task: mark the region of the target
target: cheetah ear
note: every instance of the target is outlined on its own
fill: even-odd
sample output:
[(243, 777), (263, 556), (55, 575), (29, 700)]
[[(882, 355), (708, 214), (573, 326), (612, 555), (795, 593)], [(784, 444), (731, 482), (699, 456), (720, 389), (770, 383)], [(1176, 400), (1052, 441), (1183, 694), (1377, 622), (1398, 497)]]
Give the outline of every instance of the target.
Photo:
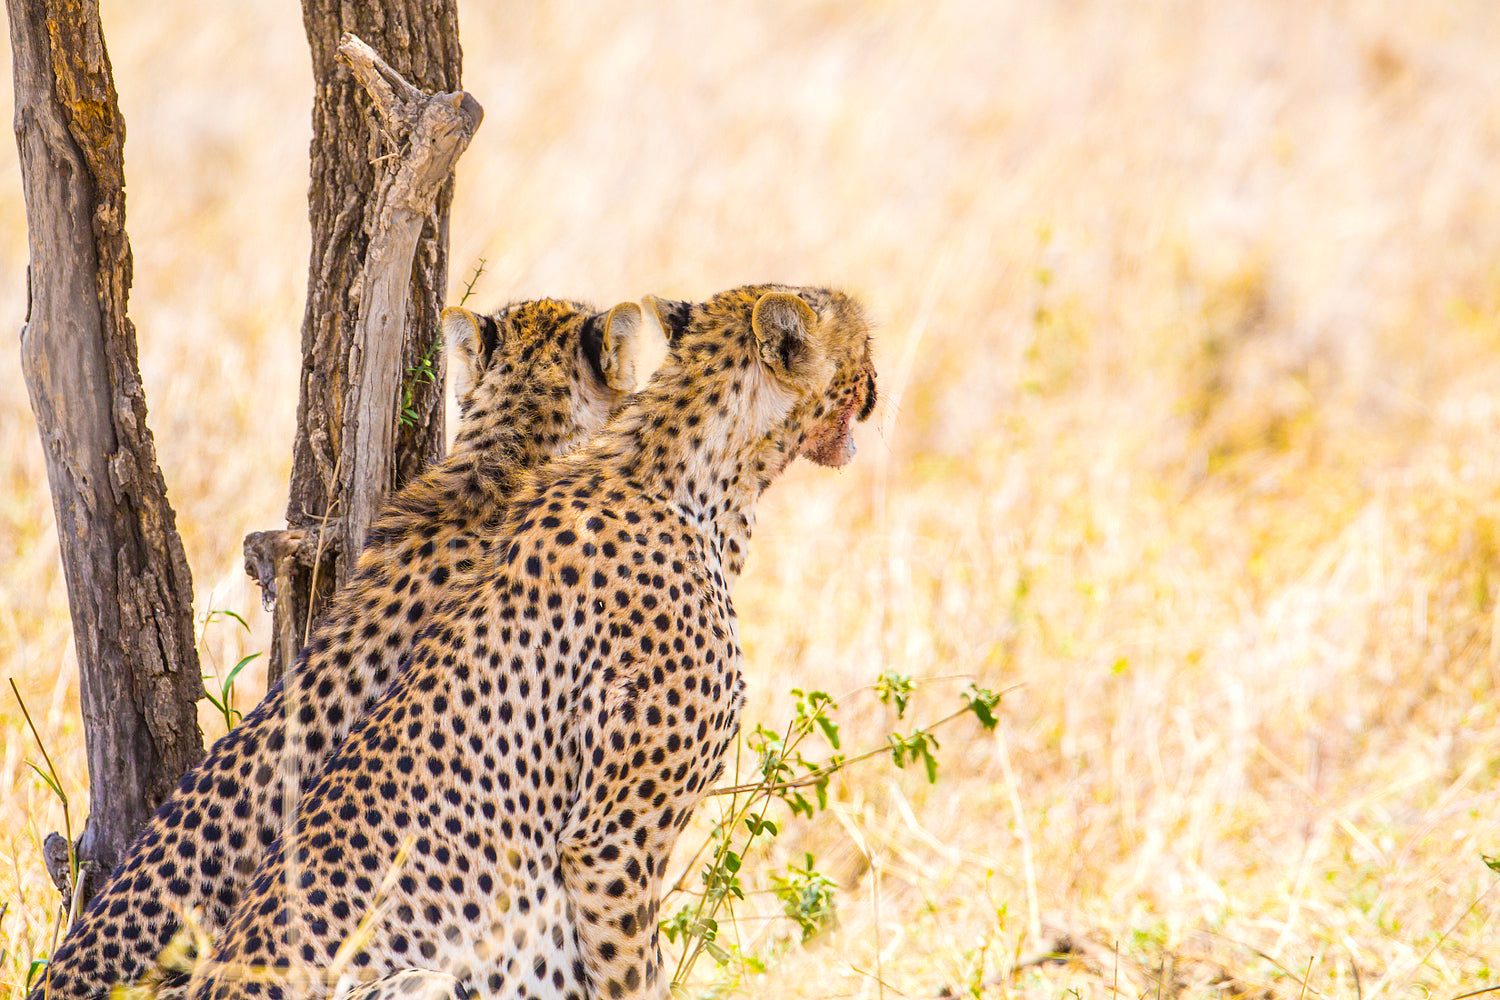
[(482, 379), (499, 345), (499, 327), (493, 316), (481, 316), (461, 307), (449, 307), (442, 312), (441, 321), (455, 396), (462, 407), (465, 399)]
[(790, 387), (801, 387), (815, 383), (825, 367), (823, 349), (811, 336), (818, 323), (817, 315), (805, 301), (795, 294), (773, 291), (764, 295), (757, 301), (752, 313), (751, 323), (761, 358), (779, 380)]
[(692, 304), (685, 301), (663, 298), (648, 294), (642, 301), (655, 317), (670, 348), (675, 348), (690, 323)]
[(606, 385), (619, 392), (629, 393), (636, 387), (636, 367), (642, 310), (635, 303), (627, 302), (617, 305), (601, 316), (597, 316), (598, 339), (586, 336), (584, 340), (586, 348), (592, 355), (597, 346), (597, 357), (590, 357)]

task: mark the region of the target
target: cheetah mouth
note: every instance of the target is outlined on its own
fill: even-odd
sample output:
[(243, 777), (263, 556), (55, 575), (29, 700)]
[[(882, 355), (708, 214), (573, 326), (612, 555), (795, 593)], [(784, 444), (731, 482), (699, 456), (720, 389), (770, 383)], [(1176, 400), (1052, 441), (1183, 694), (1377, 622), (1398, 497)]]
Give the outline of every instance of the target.
[(852, 403), (840, 411), (833, 419), (814, 428), (806, 437), (801, 453), (816, 464), (827, 467), (840, 467), (848, 463), (855, 456), (856, 448), (850, 428), (857, 406)]
[(857, 391), (845, 406), (829, 420), (811, 429), (805, 436), (801, 453), (817, 464), (828, 467), (840, 467), (848, 463), (855, 456), (856, 448), (851, 431), (851, 423), (867, 421), (874, 409), (877, 393), (874, 367), (866, 362), (861, 393)]

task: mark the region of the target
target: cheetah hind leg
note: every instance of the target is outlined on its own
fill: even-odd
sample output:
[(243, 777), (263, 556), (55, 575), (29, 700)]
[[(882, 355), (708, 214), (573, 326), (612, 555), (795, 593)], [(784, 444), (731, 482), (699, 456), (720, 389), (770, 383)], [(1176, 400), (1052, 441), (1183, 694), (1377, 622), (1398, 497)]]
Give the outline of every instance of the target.
[(404, 970), (387, 976), (373, 982), (362, 984), (342, 995), (343, 1000), (467, 1000), (472, 995), (455, 977), (446, 973), (428, 970)]

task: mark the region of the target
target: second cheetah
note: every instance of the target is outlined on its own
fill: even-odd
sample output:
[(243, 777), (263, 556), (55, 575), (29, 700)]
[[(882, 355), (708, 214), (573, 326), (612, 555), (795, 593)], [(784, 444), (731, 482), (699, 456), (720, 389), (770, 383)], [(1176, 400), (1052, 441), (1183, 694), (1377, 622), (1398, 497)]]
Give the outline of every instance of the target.
[(149, 971), (188, 913), (211, 935), (222, 927), (261, 859), (282, 834), (283, 805), (298, 798), (303, 774), (311, 776), (391, 682), (397, 666), (428, 619), (447, 580), (484, 555), (492, 528), (502, 519), (515, 490), (544, 460), (573, 450), (597, 431), (635, 388), (634, 364), (641, 313), (631, 302), (600, 313), (580, 303), (549, 299), (515, 304), (488, 317), (450, 308), (443, 321), (462, 417), (451, 455), (390, 499), (371, 531), (352, 580), (334, 599), (285, 678), (190, 771), (145, 827), (107, 884), (67, 935), (30, 1000), (99, 997)]

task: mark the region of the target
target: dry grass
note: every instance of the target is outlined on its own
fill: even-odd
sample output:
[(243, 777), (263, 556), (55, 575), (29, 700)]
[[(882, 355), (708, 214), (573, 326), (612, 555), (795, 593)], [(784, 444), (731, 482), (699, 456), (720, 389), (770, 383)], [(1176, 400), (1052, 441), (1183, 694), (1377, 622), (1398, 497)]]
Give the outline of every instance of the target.
[[(1500, 180), (1500, 13), (1488, 2), (1176, 2), (1152, 11), (1103, 2), (828, 2), (469, 7), (461, 12), (469, 86), (488, 114), (462, 165), (453, 232), (454, 282), (485, 256), (482, 300), (564, 293), (610, 302), (650, 292), (687, 297), (752, 280), (838, 283), (864, 294), (879, 320), (883, 405), (849, 472), (798, 468), (768, 496), (740, 604), (752, 682), (747, 721), (782, 718), (794, 684), (853, 693), (886, 668), (923, 677), (975, 674), (992, 687), (1017, 684), (996, 737), (968, 728), (947, 733), (939, 784), (868, 763), (835, 787), (835, 816), (790, 828), (777, 863), (814, 849), (844, 886), (842, 927), (729, 988), (753, 996), (1112, 996), (1449, 997), (1496, 984), (1495, 880), (1480, 855), (1500, 853), (1500, 455)], [(306, 245), (304, 191), (309, 74), (295, 5), (106, 5), (125, 118), (141, 356), (159, 449), (205, 610), (255, 612), (248, 640), (217, 624), (205, 639), (222, 663), (265, 644), (264, 623), (238, 567), (241, 535), (278, 522), (287, 470)], [(0, 581), (0, 663), (21, 685), (79, 799), (85, 784), (66, 608), (43, 469), (19, 372), (1, 371), (0, 536), (10, 567)], [(51, 898), (36, 843), (61, 817), (21, 761), (32, 749), (9, 705), (0, 773), (4, 978), (48, 940)], [(0, 158), (0, 310), (14, 329), (23, 313), (24, 215), (13, 154)], [(847, 699), (846, 735), (875, 740), (886, 719), (860, 695)], [(1018, 964), (1066, 931), (1076, 948), (1062, 963)], [(772, 951), (780, 931), (746, 918), (746, 947)]]

